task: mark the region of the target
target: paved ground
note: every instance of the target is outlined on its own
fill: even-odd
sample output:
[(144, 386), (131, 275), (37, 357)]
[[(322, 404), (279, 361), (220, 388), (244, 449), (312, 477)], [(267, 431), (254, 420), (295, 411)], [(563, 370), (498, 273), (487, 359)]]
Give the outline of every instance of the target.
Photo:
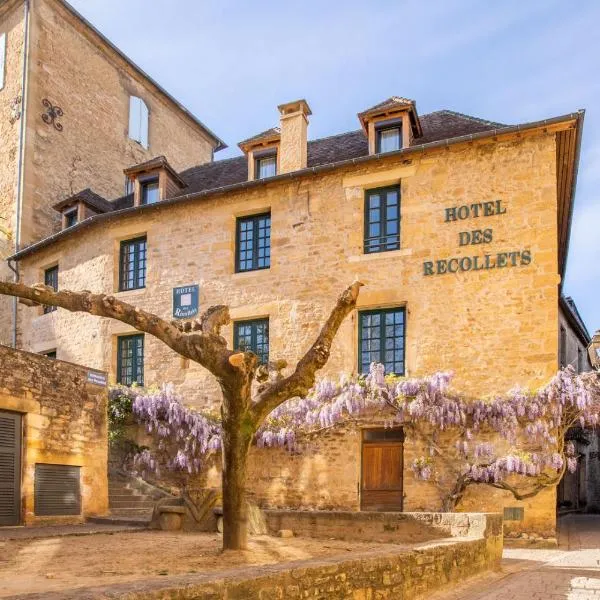
[(501, 573), (475, 578), (449, 592), (442, 592), (429, 596), (427, 600), (600, 600), (600, 516), (571, 514), (561, 519), (559, 546), (559, 550), (541, 550), (505, 549)]

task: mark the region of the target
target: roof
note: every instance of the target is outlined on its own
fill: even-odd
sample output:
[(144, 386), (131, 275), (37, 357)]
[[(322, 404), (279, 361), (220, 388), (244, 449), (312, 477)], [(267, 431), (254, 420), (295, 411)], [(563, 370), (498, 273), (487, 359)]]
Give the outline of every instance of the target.
[(277, 127), (273, 127), (264, 131), (242, 141), (237, 144), (242, 149), (257, 142), (271, 140), (279, 139), (280, 135), (280, 129)]
[(94, 192), (89, 187), (53, 205), (54, 209), (60, 212), (69, 205), (79, 201), (83, 202), (100, 213), (110, 212), (114, 210), (114, 206), (113, 203), (108, 201)]
[(572, 297), (566, 297), (561, 295), (560, 300), (560, 304), (566, 318), (577, 334), (580, 340), (584, 345), (588, 346), (591, 341), (591, 336), (580, 314)]
[(422, 126), (417, 113), (416, 102), (413, 100), (397, 96), (393, 96), (357, 114), (363, 127), (366, 132), (366, 124), (369, 117), (400, 109), (408, 109), (408, 111), (414, 136), (420, 138), (422, 134)]
[(170, 175), (174, 181), (178, 184), (180, 188), (184, 188), (187, 184), (182, 179), (178, 173), (172, 168), (165, 156), (160, 155), (147, 161), (132, 166), (124, 170), (124, 175), (132, 175), (159, 169), (165, 169)]
[(65, 0), (54, 0), (63, 6), (75, 17), (96, 35), (112, 50), (139, 74), (145, 79), (190, 119), (207, 135), (216, 143), (215, 152), (227, 148), (227, 144), (222, 140), (197, 117), (170, 94), (126, 55), (114, 44), (72, 6)]
[[(420, 154), (430, 149), (497, 136), (517, 133), (528, 130), (576, 121), (576, 129), (580, 128), (583, 117), (582, 111), (539, 121), (514, 125), (505, 125), (447, 110), (441, 110), (421, 117), (423, 136), (410, 147), (384, 154), (369, 155), (367, 138), (362, 130), (353, 131), (315, 140), (308, 142), (308, 163), (305, 169), (257, 180), (248, 181), (247, 158), (243, 156), (202, 164), (178, 173), (187, 186), (185, 193), (151, 205), (133, 206), (133, 195), (124, 196), (113, 201), (113, 211), (91, 217), (70, 228), (61, 231), (16, 252), (9, 260), (20, 259), (69, 236), (75, 235), (83, 229), (112, 218), (120, 218), (125, 214), (150, 210), (158, 210), (183, 202), (197, 201), (210, 196), (268, 185), (273, 182), (293, 179), (348, 166), (398, 157), (409, 157), (414, 154)], [(561, 274), (564, 273), (565, 260), (561, 260)], [(573, 196), (575, 181), (573, 176), (573, 186), (569, 191)]]

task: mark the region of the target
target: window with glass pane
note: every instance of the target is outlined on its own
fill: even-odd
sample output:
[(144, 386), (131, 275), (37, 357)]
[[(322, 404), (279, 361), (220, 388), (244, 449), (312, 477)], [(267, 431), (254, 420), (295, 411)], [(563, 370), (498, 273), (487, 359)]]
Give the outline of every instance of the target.
[(255, 168), (256, 179), (260, 179), (268, 177), (276, 176), (277, 164), (277, 159), (276, 155), (272, 155), (261, 158), (256, 159), (256, 170)]
[(120, 267), (119, 290), (124, 291), (143, 288), (145, 287), (146, 271), (146, 262), (147, 246), (146, 237), (142, 237), (131, 240), (122, 241), (120, 247)]
[(395, 127), (380, 128), (376, 130), (376, 152), (379, 153), (389, 152), (401, 149), (402, 146), (401, 141), (401, 126), (393, 126)]
[[(46, 269), (44, 273), (44, 283), (55, 291), (59, 290), (58, 289), (58, 266)], [(57, 307), (55, 306), (44, 306), (43, 310), (44, 314), (56, 311)]]
[(269, 323), (268, 319), (259, 319), (261, 320), (243, 321), (234, 323), (234, 346), (236, 350), (251, 351), (259, 357), (261, 364), (267, 364), (269, 356)]
[(381, 252), (400, 249), (400, 186), (393, 187), (381, 188), (367, 191), (365, 197), (365, 229), (364, 252), (368, 253)]
[(236, 271), (238, 272), (270, 268), (270, 244), (271, 218), (270, 214), (263, 214), (249, 217), (237, 218), (237, 225), (236, 248)]
[(134, 335), (118, 337), (117, 374), (117, 382), (128, 386), (134, 383), (140, 385), (144, 384), (144, 334)]
[(68, 228), (74, 226), (78, 221), (78, 211), (76, 208), (65, 213), (65, 227)]
[(359, 369), (362, 374), (368, 374), (371, 362), (384, 364), (386, 374), (404, 375), (405, 371), (405, 310), (401, 308), (394, 308), (359, 312)]
[(141, 183), (141, 205), (151, 204), (155, 203), (159, 201), (159, 182), (158, 178), (150, 180)]

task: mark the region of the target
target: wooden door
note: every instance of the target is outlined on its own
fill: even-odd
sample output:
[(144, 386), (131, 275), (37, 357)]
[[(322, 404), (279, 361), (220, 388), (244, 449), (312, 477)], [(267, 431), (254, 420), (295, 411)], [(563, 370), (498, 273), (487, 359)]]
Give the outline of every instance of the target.
[(362, 460), (361, 509), (375, 511), (402, 511), (403, 503), (403, 442), (399, 439), (402, 434), (401, 430), (392, 430), (398, 432), (397, 439), (393, 439), (393, 433), (390, 439), (386, 439), (386, 432), (389, 436), (389, 430), (380, 432), (371, 430), (367, 436), (363, 435)]
[(0, 526), (15, 525), (20, 524), (20, 489), (21, 469), (20, 465), (21, 459), (21, 418), (20, 414), (0, 411)]

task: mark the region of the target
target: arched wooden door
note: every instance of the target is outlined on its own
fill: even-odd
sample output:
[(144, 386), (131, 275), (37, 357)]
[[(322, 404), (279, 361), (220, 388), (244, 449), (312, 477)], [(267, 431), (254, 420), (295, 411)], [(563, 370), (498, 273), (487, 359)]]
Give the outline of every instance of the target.
[(403, 447), (404, 435), (402, 429), (366, 429), (362, 431), (361, 490), (361, 510), (370, 511), (403, 511)]

